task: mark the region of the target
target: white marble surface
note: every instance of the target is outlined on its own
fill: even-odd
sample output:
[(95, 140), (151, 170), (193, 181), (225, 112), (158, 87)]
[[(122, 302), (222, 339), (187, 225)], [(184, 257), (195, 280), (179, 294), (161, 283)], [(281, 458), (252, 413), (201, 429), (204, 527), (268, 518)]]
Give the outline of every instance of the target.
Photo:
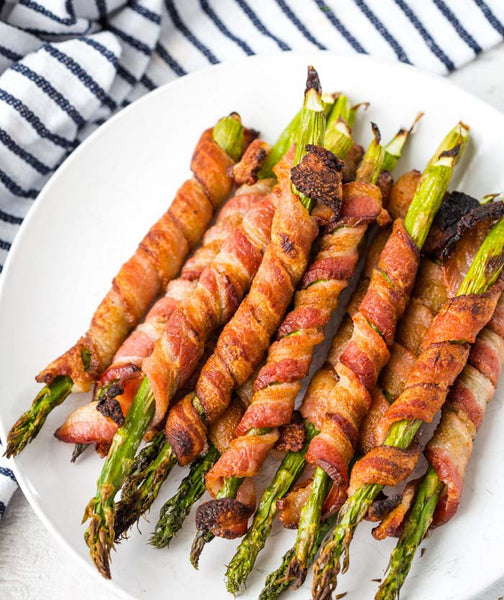
[[(98, 580), (89, 575), (53, 538), (38, 519), (19, 490), (14, 496), (4, 518), (0, 523), (0, 599), (5, 600), (66, 600), (70, 597), (74, 600), (82, 600), (90, 598), (94, 600), (114, 600), (115, 596)], [(504, 44), (494, 50), (483, 55), (470, 64), (451, 75), (450, 79), (463, 88), (504, 112)], [(504, 581), (481, 595), (477, 600), (504, 600)]]

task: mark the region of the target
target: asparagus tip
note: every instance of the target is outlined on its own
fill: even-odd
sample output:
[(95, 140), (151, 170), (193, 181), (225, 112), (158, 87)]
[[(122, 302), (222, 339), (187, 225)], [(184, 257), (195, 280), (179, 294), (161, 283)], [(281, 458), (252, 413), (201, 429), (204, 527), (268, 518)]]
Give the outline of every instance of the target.
[(314, 67), (310, 65), (308, 68), (305, 93), (306, 95), (312, 88), (316, 91), (318, 95), (322, 95), (322, 90), (318, 73)]
[(351, 111), (357, 111), (360, 109), (364, 110), (362, 111), (367, 111), (370, 105), (370, 102), (366, 101), (367, 102), (361, 102), (351, 107)]
[(424, 112), (423, 111), (419, 111), (416, 116), (413, 122), (408, 131), (408, 134), (412, 134), (415, 132), (419, 122), (423, 117), (424, 116)]
[(373, 122), (371, 122), (371, 126), (374, 138), (376, 144), (380, 144), (381, 140), (381, 133), (379, 128), (377, 124)]
[(291, 582), (290, 585), (291, 589), (299, 589), (303, 584), (306, 578), (307, 573), (307, 569), (306, 564), (303, 564), (298, 558), (294, 556), (289, 564), (286, 575), (287, 579)]
[(110, 552), (114, 547), (114, 535), (112, 511), (104, 509), (100, 503), (93, 499), (86, 508), (83, 521), (90, 517), (91, 521), (84, 535), (85, 541), (89, 548), (89, 552), (90, 556), (101, 575), (106, 579), (111, 579), (110, 564)]

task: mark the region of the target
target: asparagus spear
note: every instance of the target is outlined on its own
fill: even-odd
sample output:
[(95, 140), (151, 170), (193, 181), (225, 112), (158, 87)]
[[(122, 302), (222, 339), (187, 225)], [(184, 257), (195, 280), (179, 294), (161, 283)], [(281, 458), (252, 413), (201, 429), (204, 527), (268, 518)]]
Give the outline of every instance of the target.
[[(405, 523), (403, 532), (391, 556), (386, 577), (382, 583), (376, 597), (379, 600), (386, 600), (398, 598), (400, 590), (409, 572), (416, 550), (426, 535), (432, 522), (437, 504), (445, 486), (433, 468), (429, 467), (419, 486), (412, 509)], [(472, 278), (472, 287), (468, 289), (474, 290), (484, 286), (486, 278), (492, 280), (488, 272), (484, 272), (484, 268), (477, 270), (477, 265)], [(500, 221), (490, 235), (502, 236), (504, 232), (504, 221)], [(488, 244), (490, 250), (490, 240), (488, 236), (483, 245)], [(495, 255), (495, 259), (503, 261), (501, 257)], [(449, 408), (445, 404), (445, 409)]]
[[(288, 575), (289, 565), (294, 557), (295, 549), (293, 546), (284, 554), (281, 564), (278, 569), (268, 575), (266, 579), (265, 585), (259, 597), (259, 600), (275, 600), (285, 591), (289, 588), (292, 580)], [(332, 515), (320, 524), (315, 535), (315, 539), (307, 560), (308, 566), (312, 566), (319, 548), (326, 536), (332, 529), (336, 523), (337, 517), (337, 513)]]
[[(37, 395), (29, 409), (23, 413), (13, 426), (8, 434), (5, 455), (9, 457), (19, 454), (39, 433), (51, 411), (61, 404), (70, 394), (74, 384), (72, 377), (65, 375), (59, 375), (50, 383), (45, 386)], [(234, 159), (238, 159), (242, 153), (244, 130), (239, 117), (235, 113), (221, 119), (213, 129), (213, 140)], [(86, 371), (91, 367), (91, 354), (89, 350), (82, 350), (81, 355), (82, 365)], [(85, 448), (80, 448), (75, 455), (74, 460), (83, 452)]]
[[(348, 548), (357, 525), (366, 513), (369, 506), (384, 486), (373, 484), (367, 484), (358, 489), (347, 501), (340, 512), (338, 522), (329, 543), (325, 547), (318, 562), (317, 577), (317, 597), (326, 598), (335, 586), (341, 556), (345, 553), (344, 569), (348, 569)], [(500, 221), (490, 232), (481, 246), (471, 266), (458, 291), (457, 296), (472, 294), (483, 294), (490, 289), (502, 271), (504, 244), (504, 222)], [(405, 563), (404, 567), (397, 562), (398, 588), (406, 576), (416, 548), (421, 541), (429, 525), (442, 488), (438, 490), (438, 482), (430, 468), (417, 496), (412, 514), (412, 519), (416, 517), (417, 521), (409, 524), (405, 529), (405, 537), (398, 552), (394, 558), (404, 557)], [(392, 426), (385, 440), (385, 445), (406, 449), (411, 444), (423, 421), (416, 419), (399, 421)]]
[[(321, 97), (320, 85), (315, 70), (309, 74), (299, 121), (300, 125), (299, 131), (296, 137), (296, 147), (294, 161), (294, 165), (299, 164), (306, 152), (306, 144), (322, 145), (324, 139), (326, 120), (323, 103)], [(204, 547), (214, 537), (208, 530), (204, 529), (197, 532), (191, 550), (191, 563), (197, 568), (199, 557)], [(235, 498), (239, 487), (236, 482), (241, 483), (241, 479), (233, 477), (225, 480), (223, 485), (216, 498)], [(292, 191), (309, 212), (313, 209), (315, 202), (300, 192), (292, 184)], [(252, 429), (249, 434), (261, 434), (267, 431)], [(310, 82), (315, 76), (317, 80), (315, 86)]]
[(163, 506), (151, 540), (151, 542), (155, 547), (160, 548), (168, 546), (172, 539), (181, 528), (193, 505), (203, 494), (205, 490), (205, 475), (215, 463), (219, 457), (219, 453), (215, 446), (211, 445), (207, 453), (192, 463), (189, 473), (182, 481), (175, 495), (168, 500)]
[(403, 532), (396, 547), (392, 553), (390, 559), (387, 576), (381, 584), (375, 600), (391, 600), (399, 597), (399, 592), (409, 572), (416, 550), (426, 535), (432, 522), (436, 506), (444, 486), (433, 469), (430, 466), (420, 485), (411, 511), (405, 523)]
[[(326, 138), (330, 135), (331, 145), (325, 144), (332, 152), (341, 157), (345, 156), (351, 145), (351, 129), (354, 124), (357, 107), (350, 107), (346, 95), (339, 95), (332, 108), (326, 131)], [(158, 472), (156, 475), (146, 463), (144, 476), (136, 478), (137, 488), (131, 488), (131, 501), (129, 501), (130, 492), (124, 489), (122, 491), (121, 510), (128, 515), (128, 520), (133, 523), (149, 508), (156, 496), (161, 483), (161, 476)], [(193, 489), (184, 485), (190, 495), (190, 503), (183, 502), (177, 491), (177, 501), (182, 503), (187, 509), (177, 514), (176, 521), (178, 526), (174, 531), (172, 519), (167, 521), (167, 528), (168, 540), (171, 540), (176, 531), (181, 527), (183, 520), (189, 512), (191, 507), (201, 496), (204, 492), (204, 486), (199, 486), (199, 479), (196, 479), (195, 484), (199, 494), (195, 494)], [(195, 471), (194, 478), (202, 478), (211, 468), (218, 458), (212, 447), (209, 451), (209, 455)], [(284, 132), (274, 148), (282, 141), (282, 137), (289, 133), (292, 144), (294, 133), (291, 129), (293, 121)], [(159, 484), (156, 490), (150, 489), (150, 479), (155, 476)], [(169, 442), (165, 439), (164, 446), (156, 451), (169, 453)], [(156, 525), (156, 536), (159, 540), (163, 538), (162, 532)], [(118, 535), (116, 530), (116, 539)]]
[[(273, 480), (263, 494), (251, 526), (239, 546), (226, 571), (226, 584), (228, 591), (236, 595), (244, 585), (248, 576), (252, 570), (259, 552), (263, 549), (277, 513), (276, 501), (285, 495), (301, 473), (305, 465), (304, 457), (310, 442), (317, 432), (314, 426), (307, 421), (305, 425), (307, 440), (301, 452), (288, 452), (281, 464)], [(374, 137), (367, 150), (357, 174), (357, 179), (362, 181), (370, 177), (374, 183), (377, 179), (384, 159), (384, 150), (379, 141), (379, 134), (376, 127), (374, 127)], [(398, 134), (403, 140), (402, 129)], [(324, 488), (327, 483), (323, 483)]]
[[(133, 459), (154, 412), (155, 406), (155, 399), (148, 380), (144, 379), (138, 391), (124, 424), (116, 433), (98, 481), (96, 495), (89, 503), (84, 514), (83, 522), (90, 518), (91, 522), (85, 533), (85, 540), (90, 549), (90, 555), (98, 569), (105, 578), (110, 579), (109, 555), (114, 543), (115, 533), (114, 529), (115, 511), (114, 498), (131, 470)], [(233, 114), (220, 120), (215, 126), (213, 132), (214, 140), (227, 152), (236, 154), (238, 142), (243, 143), (243, 127)]]

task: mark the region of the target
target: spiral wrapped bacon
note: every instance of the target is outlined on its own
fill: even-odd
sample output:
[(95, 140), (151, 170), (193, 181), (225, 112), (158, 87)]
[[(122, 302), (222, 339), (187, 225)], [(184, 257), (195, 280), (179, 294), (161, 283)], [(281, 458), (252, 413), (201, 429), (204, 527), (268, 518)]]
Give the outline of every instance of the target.
[[(272, 230), (272, 242), (267, 250), (250, 292), (220, 337), (215, 352), (202, 370), (196, 389), (196, 395), (204, 416), (199, 413), (190, 397), (186, 398), (172, 409), (166, 422), (165, 433), (176, 454), (180, 464), (187, 464), (204, 451), (206, 444), (206, 425), (214, 422), (227, 406), (233, 388), (250, 377), (259, 363), (281, 321), (307, 265), (310, 248), (318, 231), (315, 222), (296, 196), (291, 194), (289, 177), (283, 180), (289, 184), (277, 187), (279, 199)], [(310, 165), (312, 169), (311, 186), (319, 174), (322, 180), (329, 169), (332, 181), (336, 176), (341, 178), (341, 163), (332, 161), (325, 150), (322, 160), (317, 162), (322, 149), (311, 150), (300, 165)], [(264, 436), (247, 436), (247, 459), (254, 454), (259, 462), (264, 459)], [(285, 172), (290, 173), (289, 158), (279, 163), (276, 173), (280, 180)], [(273, 443), (278, 434), (273, 432), (267, 444)], [(247, 467), (253, 472), (252, 462), (247, 460)], [(295, 183), (300, 190), (300, 182)], [(330, 187), (337, 190), (337, 186)]]
[[(449, 390), (467, 362), (471, 346), (482, 328), (488, 323), (494, 312), (503, 287), (502, 279), (486, 293), (481, 295), (470, 294), (457, 296), (447, 301), (432, 323), (422, 345), (422, 350), (406, 382), (405, 389), (380, 420), (377, 430), (377, 439), (382, 444), (392, 424), (404, 420), (420, 420), (424, 422), (431, 422), (446, 400)], [(349, 490), (349, 495), (363, 485), (370, 483), (391, 486), (395, 486), (410, 475), (417, 462), (419, 450), (414, 447), (403, 449), (382, 445), (373, 449), (355, 464), (352, 472)]]
[[(144, 322), (133, 331), (118, 350), (111, 365), (100, 377), (99, 386), (114, 384), (113, 388), (109, 387), (99, 406), (119, 402), (121, 417), (126, 416), (141, 380), (141, 368), (143, 359), (152, 353), (156, 341), (160, 338), (168, 320), (176, 307), (188, 302), (197, 285), (200, 276), (216, 257), (224, 243), (231, 237), (235, 229), (240, 226), (247, 213), (261, 201), (271, 191), (273, 180), (263, 180), (251, 186), (244, 186), (238, 191), (236, 196), (227, 202), (219, 214), (215, 225), (205, 233), (202, 246), (187, 260), (179, 277), (168, 284), (166, 295), (160, 298), (150, 310)], [(119, 423), (118, 420), (97, 411), (98, 402), (94, 401), (86, 405), (78, 408), (70, 414), (55, 434), (59, 440), (72, 443), (105, 443), (111, 441)]]
[(259, 372), (254, 385), (255, 392), (251, 403), (236, 430), (237, 437), (207, 475), (207, 484), (214, 488), (220, 487), (223, 478), (253, 476), (258, 472), (272, 447), (278, 439), (278, 431), (255, 436), (246, 434), (253, 428), (276, 428), (288, 424), (291, 419), (297, 394), (301, 387), (302, 379), (308, 375), (315, 347), (324, 339), (324, 329), (337, 305), (339, 296), (354, 273), (359, 254), (359, 248), (369, 224), (382, 214), (381, 193), (377, 186), (362, 182), (352, 182), (344, 185), (340, 221), (333, 226), (334, 230), (321, 238), (319, 250), (306, 272), (294, 300), (294, 308), (286, 316), (279, 328), (276, 341), (270, 346), (266, 363)]
[(314, 424), (320, 433), (312, 439), (306, 457), (307, 461), (324, 469), (337, 485), (344, 489), (348, 482), (348, 466), (358, 443), (360, 426), (371, 402), (371, 396), (381, 370), (388, 360), (397, 322), (403, 314), (414, 283), (419, 263), (418, 249), (404, 228), (401, 219), (397, 219), (373, 270), (367, 291), (361, 301), (358, 310), (340, 333), (348, 340), (343, 345), (337, 336), (331, 359), (312, 381), (301, 410), (304, 417)]
[(194, 177), (181, 186), (169, 208), (150, 230), (138, 247), (134, 255), (123, 265), (114, 279), (112, 286), (94, 313), (90, 327), (74, 346), (37, 375), (36, 380), (47, 384), (52, 382), (58, 375), (71, 376), (76, 391), (86, 391), (109, 364), (118, 348), (129, 333), (143, 317), (149, 306), (179, 271), (187, 254), (200, 240), (212, 217), (214, 211), (224, 201), (231, 191), (233, 183), (232, 168), (234, 161), (213, 140), (211, 128), (202, 133), (193, 155), (191, 165)]

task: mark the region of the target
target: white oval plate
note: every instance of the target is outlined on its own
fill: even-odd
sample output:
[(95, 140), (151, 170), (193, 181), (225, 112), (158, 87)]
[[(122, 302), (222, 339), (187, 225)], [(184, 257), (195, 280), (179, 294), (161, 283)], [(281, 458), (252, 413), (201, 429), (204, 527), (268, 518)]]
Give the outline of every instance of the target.
[[(386, 141), (402, 126), (408, 126), (420, 109), (426, 113), (397, 171), (423, 167), (444, 134), (460, 119), (471, 125), (472, 141), (452, 186), (478, 196), (504, 189), (504, 117), (492, 108), (441, 79), (403, 65), (386, 63), (361, 56), (340, 56), (328, 53), (285, 54), (220, 65), (178, 80), (144, 97), (101, 128), (67, 160), (46, 186), (24, 224), (9, 255), (3, 276), (0, 300), (0, 396), (1, 438), (39, 390), (32, 376), (73, 343), (87, 327), (90, 317), (121, 263), (130, 256), (145, 231), (167, 207), (179, 185), (188, 177), (191, 152), (201, 131), (232, 110), (239, 111), (247, 125), (258, 129), (272, 142), (301, 104), (307, 64), (315, 64), (326, 92), (344, 90), (356, 102), (371, 101), (369, 112), (357, 119), (356, 138), (364, 144), (370, 139), (369, 119), (378, 123)], [(417, 558), (401, 597), (413, 600), (468, 600), (504, 575), (504, 520), (502, 514), (504, 478), (499, 476), (504, 448), (504, 414), (501, 392), (493, 402), (479, 436), (468, 472), (462, 505), (455, 519), (428, 539), (424, 558)], [(199, 573), (189, 565), (188, 553), (193, 533), (192, 516), (169, 550), (157, 551), (147, 543), (162, 502), (173, 493), (184, 472), (176, 468), (152, 510), (151, 523), (142, 522), (143, 537), (136, 530), (112, 557), (113, 582), (104, 584), (126, 598), (161, 599), (204, 596), (209, 600), (226, 598), (223, 580), (224, 566), (232, 556), (238, 542), (214, 541), (204, 552)], [(97, 456), (86, 455), (75, 465), (70, 464), (71, 447), (56, 442), (51, 433), (86, 396), (76, 394), (51, 415), (42, 433), (15, 461), (15, 471), (25, 495), (50, 531), (93, 572), (80, 524), (85, 505), (92, 495), (101, 464)], [(394, 542), (378, 543), (371, 539), (368, 524), (361, 525), (352, 546), (351, 570), (340, 579), (339, 591), (352, 592), (352, 598), (372, 598), (377, 584), (370, 580), (381, 577)], [(279, 563), (279, 558), (294, 540), (294, 533), (277, 528), (261, 554), (242, 599), (257, 598), (266, 574)], [(309, 581), (296, 597), (308, 597)]]

